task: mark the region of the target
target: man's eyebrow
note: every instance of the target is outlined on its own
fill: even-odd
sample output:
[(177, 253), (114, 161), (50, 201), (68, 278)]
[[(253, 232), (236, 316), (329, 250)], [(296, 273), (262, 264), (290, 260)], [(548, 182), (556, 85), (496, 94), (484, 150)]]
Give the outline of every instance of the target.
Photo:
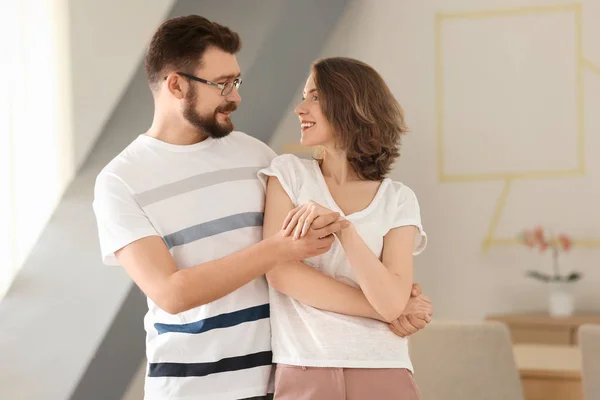
[(241, 77), (241, 74), (224, 74), (226, 75), (222, 75), (211, 80), (217, 82), (225, 80), (230, 80), (235, 79)]

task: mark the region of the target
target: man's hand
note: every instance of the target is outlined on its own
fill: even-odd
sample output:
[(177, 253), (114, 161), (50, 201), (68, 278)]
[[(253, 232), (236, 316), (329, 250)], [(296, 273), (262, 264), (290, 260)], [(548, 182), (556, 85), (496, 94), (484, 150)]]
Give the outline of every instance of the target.
[(401, 316), (396, 320), (389, 324), (389, 328), (397, 335), (402, 337), (406, 337), (413, 334), (426, 327), (430, 323), (433, 312), (431, 301), (427, 296), (422, 295), (422, 288), (418, 283), (414, 283), (411, 292), (411, 296)]

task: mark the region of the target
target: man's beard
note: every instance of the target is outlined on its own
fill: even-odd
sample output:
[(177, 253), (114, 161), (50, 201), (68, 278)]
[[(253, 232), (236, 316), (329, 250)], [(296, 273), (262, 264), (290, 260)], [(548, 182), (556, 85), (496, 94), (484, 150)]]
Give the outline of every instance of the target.
[(196, 93), (193, 88), (189, 91), (185, 100), (183, 114), (184, 118), (197, 129), (202, 134), (212, 138), (223, 138), (233, 131), (234, 127), (228, 116), (225, 122), (221, 123), (217, 121), (217, 114), (220, 112), (234, 112), (237, 108), (237, 104), (233, 102), (228, 102), (216, 108), (212, 115), (202, 116), (195, 110), (196, 100)]

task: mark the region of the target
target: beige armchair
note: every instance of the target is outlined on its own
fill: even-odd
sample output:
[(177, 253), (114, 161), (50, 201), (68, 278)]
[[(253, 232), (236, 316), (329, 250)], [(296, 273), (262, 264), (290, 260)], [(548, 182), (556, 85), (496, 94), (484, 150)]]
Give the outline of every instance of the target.
[(517, 367), (515, 363), (510, 335), (506, 326), (497, 322), (472, 322), (466, 323), (433, 321), (428, 327), (409, 338), (410, 355), (415, 369), (414, 377), (421, 391), (423, 400), (523, 400), (523, 392)]

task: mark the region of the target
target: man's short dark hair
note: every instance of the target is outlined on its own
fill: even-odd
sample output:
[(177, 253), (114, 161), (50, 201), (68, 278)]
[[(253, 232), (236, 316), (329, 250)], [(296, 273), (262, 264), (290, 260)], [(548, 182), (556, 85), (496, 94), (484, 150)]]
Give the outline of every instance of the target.
[(191, 15), (169, 19), (161, 25), (153, 36), (147, 51), (145, 59), (145, 69), (150, 87), (154, 90), (158, 85), (159, 81), (168, 73), (174, 71), (192, 72), (199, 64), (206, 49), (212, 46), (231, 54), (236, 54), (241, 48), (241, 41), (239, 35), (226, 27), (198, 15)]

